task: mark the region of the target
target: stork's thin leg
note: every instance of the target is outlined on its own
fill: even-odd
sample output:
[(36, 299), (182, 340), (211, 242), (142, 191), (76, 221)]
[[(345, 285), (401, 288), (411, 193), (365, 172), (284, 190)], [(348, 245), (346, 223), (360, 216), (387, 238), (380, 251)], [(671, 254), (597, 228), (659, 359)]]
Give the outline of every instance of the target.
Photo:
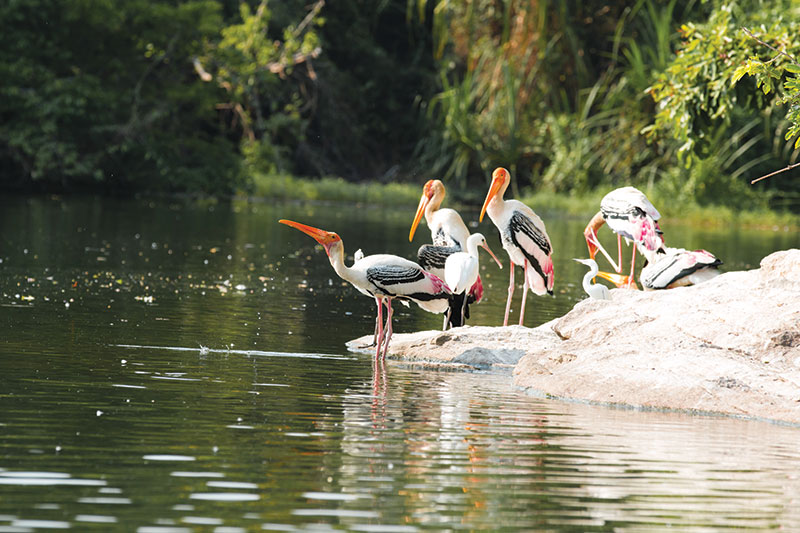
[(617, 273), (621, 273), (622, 267), (622, 259), (621, 244), (621, 240), (622, 238), (620, 234), (617, 234), (618, 246), (618, 261), (616, 265), (614, 266), (615, 270)]
[(514, 263), (511, 261), (509, 271), (510, 269), (510, 279), (509, 283), (507, 304), (505, 310), (504, 321), (503, 326), (508, 326), (508, 320), (514, 289)]
[(378, 335), (381, 325), (381, 321), (380, 317), (381, 313), (381, 304), (376, 297), (376, 303), (378, 307), (378, 315), (376, 315), (376, 320), (373, 340), (372, 344), (368, 346), (376, 346), (378, 343)]
[[(605, 249), (600, 242), (594, 230), (590, 230), (586, 236), (587, 245), (592, 243), (600, 251), (609, 262), (612, 266), (616, 272), (620, 273), (621, 257), (621, 252), (619, 252), (619, 264), (615, 263), (613, 259), (610, 255)], [(591, 258), (594, 259), (594, 254), (590, 254)], [(618, 249), (619, 247), (619, 241), (618, 243)]]
[(382, 299), (376, 296), (376, 301), (378, 309), (377, 320), (376, 347), (376, 358), (380, 356), (381, 347), (383, 340), (384, 335), (384, 331), (382, 326), (383, 320), (382, 312), (383, 310)]
[(462, 326), (467, 324), (466, 323), (466, 315), (465, 317), (466, 312), (468, 297), (468, 295), (466, 291), (463, 294), (464, 298), (463, 299), (461, 311), (461, 315), (462, 319), (461, 322)]
[(384, 349), (383, 358), (385, 358), (388, 351), (389, 344), (392, 334), (392, 314), (393, 316), (392, 302), (391, 298), (387, 298), (387, 314), (385, 332), (386, 337), (384, 343)]
[(635, 269), (635, 262), (637, 250), (636, 245), (632, 246), (633, 251), (632, 252), (631, 269), (629, 278), (628, 283), (628, 287), (631, 287), (632, 284), (635, 283), (634, 273)]
[(443, 326), (442, 330), (445, 331), (449, 328), (448, 327), (450, 321), (451, 311), (452, 311), (450, 307), (448, 307), (448, 309), (444, 314), (444, 319)]
[(523, 325), (525, 309), (526, 299), (529, 286), (528, 283), (528, 271), (527, 273), (528, 261), (526, 257), (523, 266), (523, 272), (524, 278), (522, 299), (520, 312), (519, 325)]

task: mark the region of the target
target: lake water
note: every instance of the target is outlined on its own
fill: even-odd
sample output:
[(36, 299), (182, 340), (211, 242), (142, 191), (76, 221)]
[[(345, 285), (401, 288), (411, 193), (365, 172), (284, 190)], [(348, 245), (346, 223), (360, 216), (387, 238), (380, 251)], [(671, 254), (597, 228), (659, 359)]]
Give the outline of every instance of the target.
[[(374, 367), (371, 357), (345, 352), (344, 342), (373, 331), (375, 304), (336, 278), (321, 247), (302, 233), (277, 223), (283, 217), (339, 232), (348, 252), (412, 254), (429, 236), (423, 225), (412, 245), (406, 238), (414, 210), (269, 203), (198, 204), (177, 202), (7, 197), (0, 202), (0, 531), (136, 531), (141, 532), (342, 530), (379, 532), (437, 530), (619, 531), (800, 530), (800, 428), (728, 418), (620, 410), (532, 398), (512, 388), (510, 374), (435, 372), (390, 361)], [(529, 297), (525, 325), (534, 326), (565, 313), (580, 299), (583, 267), (570, 259), (587, 255), (581, 232), (586, 220), (542, 212), (555, 249), (556, 297)], [(707, 248), (725, 261), (724, 269), (752, 268), (771, 251), (800, 246), (796, 232), (683, 228), (663, 223), (669, 245)], [(473, 308), (472, 324), (497, 325), (502, 321), (508, 274), (483, 258), (486, 301)], [(441, 317), (397, 305), (395, 332), (440, 328)], [(508, 260), (489, 221), (478, 226), (507, 268)], [(603, 241), (613, 249), (616, 240), (604, 229)], [(478, 220), (476, 211), (463, 213), (468, 220)]]

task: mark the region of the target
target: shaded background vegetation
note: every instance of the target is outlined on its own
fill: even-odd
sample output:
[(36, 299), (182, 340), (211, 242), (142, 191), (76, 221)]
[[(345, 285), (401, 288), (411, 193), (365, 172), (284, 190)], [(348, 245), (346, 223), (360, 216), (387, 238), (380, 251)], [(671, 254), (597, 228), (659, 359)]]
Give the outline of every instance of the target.
[(277, 176), (340, 177), (347, 181), (416, 182), (439, 176), (464, 197), (481, 196), (490, 171), (499, 164), (511, 169), (517, 194), (534, 190), (573, 194), (632, 184), (680, 202), (800, 208), (799, 168), (751, 187), (748, 180), (797, 161), (800, 117), (800, 6), (794, 1), (642, 0), (637, 2), (517, 0), (272, 1), (11, 0), (0, 5), (0, 185), (7, 190), (232, 193), (275, 188)]

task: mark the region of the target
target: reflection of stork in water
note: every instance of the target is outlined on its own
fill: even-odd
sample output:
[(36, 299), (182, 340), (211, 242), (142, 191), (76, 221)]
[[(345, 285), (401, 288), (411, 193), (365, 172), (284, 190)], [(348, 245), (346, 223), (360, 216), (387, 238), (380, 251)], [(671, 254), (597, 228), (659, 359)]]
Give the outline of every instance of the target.
[[(442, 280), (424, 270), (416, 263), (394, 255), (380, 254), (363, 257), (350, 267), (344, 265), (344, 248), (341, 238), (335, 233), (287, 220), (278, 221), (299, 230), (310, 236), (323, 246), (336, 273), (360, 292), (375, 299), (378, 312), (378, 329), (376, 347), (376, 357), (380, 356), (382, 344), (384, 348), (383, 355), (385, 357), (392, 334), (392, 299), (412, 301), (425, 310), (434, 313), (443, 313), (447, 311), (449, 298), (451, 293)], [(386, 324), (383, 328), (382, 313), (384, 303), (387, 308)]]

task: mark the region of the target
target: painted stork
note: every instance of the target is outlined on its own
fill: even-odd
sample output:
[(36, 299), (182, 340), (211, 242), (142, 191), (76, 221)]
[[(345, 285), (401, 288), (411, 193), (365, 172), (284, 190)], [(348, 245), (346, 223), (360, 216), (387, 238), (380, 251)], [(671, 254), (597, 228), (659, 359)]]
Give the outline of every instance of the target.
[(671, 288), (697, 284), (708, 280), (720, 274), (718, 268), (723, 262), (706, 250), (698, 250), (690, 251), (680, 248), (665, 247), (648, 257), (648, 263), (642, 270), (640, 274), (640, 281), (645, 289), (653, 290)]
[[(375, 299), (378, 314), (377, 327), (376, 357), (380, 356), (382, 345), (385, 358), (392, 333), (392, 301), (396, 299), (403, 301), (413, 301), (423, 309), (433, 313), (445, 313), (449, 307), (448, 303), (451, 292), (442, 280), (424, 270), (416, 263), (394, 255), (380, 254), (365, 256), (357, 254), (360, 258), (350, 268), (344, 264), (344, 247), (341, 239), (336, 233), (323, 230), (281, 218), (279, 222), (299, 230), (313, 238), (324, 247), (334, 271), (343, 279), (355, 287), (359, 292)], [(383, 304), (387, 307), (386, 323), (384, 328), (382, 318)]]
[(486, 212), (499, 231), (503, 247), (507, 252), (511, 262), (507, 304), (504, 319), (504, 326), (508, 325), (508, 319), (514, 288), (514, 264), (523, 267), (524, 282), (519, 324), (523, 325), (526, 298), (528, 287), (537, 295), (553, 294), (554, 276), (552, 257), (552, 246), (543, 222), (528, 206), (516, 200), (504, 200), (503, 196), (510, 182), (510, 173), (504, 168), (498, 168), (494, 170), (491, 184), (480, 214), (479, 220), (481, 222)]
[(454, 295), (460, 294), (464, 296), (461, 309), (456, 311), (461, 313), (461, 323), (463, 326), (467, 303), (466, 292), (475, 284), (479, 274), (478, 246), (484, 248), (502, 270), (502, 264), (489, 247), (483, 235), (479, 233), (474, 233), (468, 238), (466, 244), (467, 252), (455, 252), (447, 257), (444, 270), (444, 278)]
[(582, 286), (584, 290), (589, 296), (590, 298), (608, 300), (610, 299), (610, 291), (605, 285), (593, 283), (591, 281), (594, 277), (598, 275), (599, 267), (594, 259), (581, 259), (575, 258), (574, 260), (585, 265), (590, 269), (584, 277), (582, 281)]
[[(409, 234), (410, 243), (421, 220), (424, 215), (431, 233), (433, 245), (422, 245), (417, 252), (418, 262), (424, 269), (443, 279), (445, 263), (450, 254), (465, 251), (470, 232), (458, 212), (449, 208), (440, 208), (446, 193), (445, 185), (438, 180), (429, 180), (425, 183), (418, 207)], [(469, 317), (469, 305), (482, 300), (483, 290), (482, 282), (479, 275), (467, 294), (454, 294), (451, 300), (450, 310), (445, 319), (443, 330), (449, 325), (456, 327), (464, 324), (464, 319)], [(462, 301), (466, 297), (466, 304)]]
[[(661, 215), (643, 193), (637, 189), (629, 186), (610, 191), (602, 200), (600, 211), (592, 218), (584, 230), (584, 234), (591, 258), (594, 259), (598, 250), (606, 257), (618, 275), (622, 269), (622, 260), (621, 239), (624, 238), (635, 245), (632, 254), (630, 275), (621, 279), (624, 286), (635, 287), (634, 274), (637, 247), (644, 256), (649, 252), (654, 252), (663, 246), (662, 233), (658, 224)], [(602, 246), (597, 236), (597, 231), (606, 222), (610, 229), (617, 234), (618, 258), (616, 263)]]
[(447, 247), (458, 246), (461, 250), (465, 249), (466, 242), (471, 234), (461, 217), (455, 210), (448, 208), (439, 208), (446, 194), (444, 184), (439, 180), (430, 180), (423, 186), (423, 192), (409, 234), (409, 242), (411, 242), (423, 214), (429, 227), (434, 245)]

